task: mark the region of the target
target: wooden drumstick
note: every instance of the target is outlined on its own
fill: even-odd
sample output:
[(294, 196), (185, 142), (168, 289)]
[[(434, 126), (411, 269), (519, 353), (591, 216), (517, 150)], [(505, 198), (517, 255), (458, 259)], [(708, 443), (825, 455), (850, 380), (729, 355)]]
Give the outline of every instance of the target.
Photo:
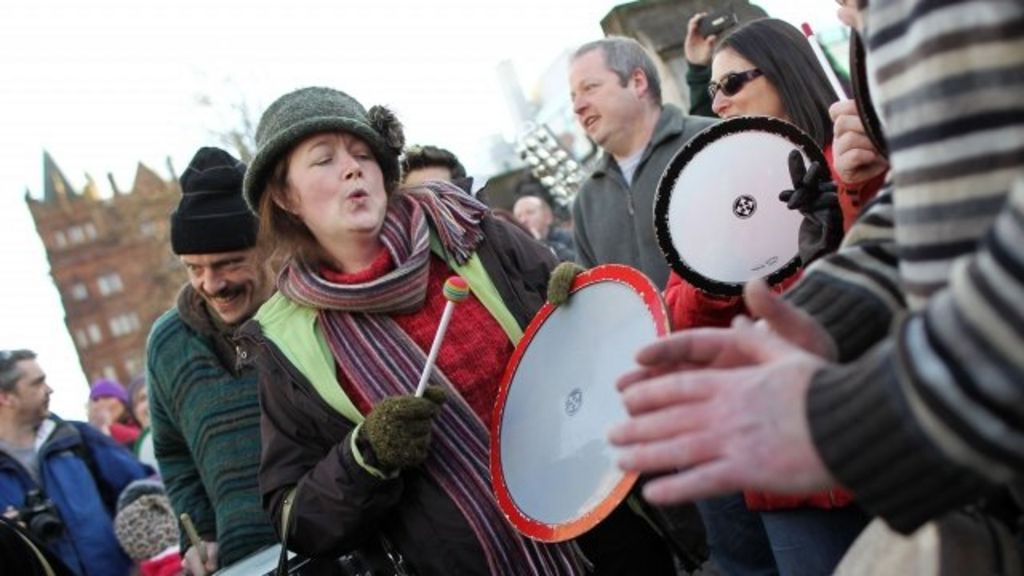
[(817, 59), (839, 100), (846, 99), (847, 97), (846, 93), (836, 74), (824, 53), (813, 32), (809, 24), (805, 22), (800, 26), (811, 47), (812, 51)]
[(415, 396), (421, 397), (425, 389), (450, 320), (455, 304), (464, 300), (469, 296), (470, 290), (468, 284), (460, 276), (451, 276), (445, 282), (443, 290), (444, 297), (447, 301), (443, 314), (415, 392)]
[(198, 534), (189, 514), (187, 512), (180, 514), (180, 521), (193, 547), (197, 549), (201, 563), (205, 566), (208, 560), (205, 543)]

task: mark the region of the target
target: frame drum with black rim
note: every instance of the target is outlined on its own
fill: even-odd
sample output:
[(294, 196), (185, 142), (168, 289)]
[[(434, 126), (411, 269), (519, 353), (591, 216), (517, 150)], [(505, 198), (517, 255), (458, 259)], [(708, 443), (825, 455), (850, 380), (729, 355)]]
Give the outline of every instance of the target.
[(617, 451), (606, 439), (611, 426), (628, 418), (615, 384), (617, 377), (634, 368), (636, 351), (669, 332), (667, 315), (658, 290), (641, 272), (623, 265), (604, 265), (579, 274), (573, 282), (568, 303), (558, 307), (546, 303), (530, 323), (510, 359), (500, 385), (491, 431), (491, 477), (497, 501), (510, 522), (524, 535), (546, 542), (564, 541), (584, 533), (609, 515), (633, 487), (637, 474), (627, 474), (617, 467)]
[(852, 29), (849, 42), (850, 52), (849, 60), (851, 83), (853, 91), (853, 97), (857, 104), (858, 112), (865, 134), (881, 156), (888, 158), (888, 148), (881, 122), (874, 105), (869, 88), (868, 73), (863, 41), (859, 33)]
[(654, 218), (659, 245), (673, 270), (696, 287), (713, 294), (738, 296), (746, 282), (760, 277), (774, 285), (793, 275), (799, 269), (798, 243), (799, 229), (804, 216), (798, 211), (789, 209), (778, 197), (781, 191), (793, 188), (788, 166), (788, 155), (793, 149), (801, 151), (806, 165), (813, 161), (827, 165), (822, 151), (809, 136), (788, 122), (770, 117), (736, 117), (715, 124), (693, 137), (671, 160), (658, 185)]

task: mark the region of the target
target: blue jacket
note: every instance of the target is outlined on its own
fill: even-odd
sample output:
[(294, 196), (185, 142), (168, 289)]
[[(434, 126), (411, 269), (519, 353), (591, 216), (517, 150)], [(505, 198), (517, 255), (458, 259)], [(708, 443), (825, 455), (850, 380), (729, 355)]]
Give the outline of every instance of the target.
[(117, 576), (129, 574), (132, 563), (118, 543), (113, 527), (114, 505), (121, 490), (130, 482), (148, 475), (148, 470), (127, 450), (86, 424), (61, 420), (53, 415), (50, 420), (55, 426), (38, 450), (42, 486), (38, 486), (21, 464), (10, 455), (0, 449), (0, 511), (11, 505), (19, 509), (24, 505), (26, 492), (38, 487), (55, 505), (65, 526), (64, 534), (50, 545), (50, 549), (62, 559), (72, 571), (82, 576)]

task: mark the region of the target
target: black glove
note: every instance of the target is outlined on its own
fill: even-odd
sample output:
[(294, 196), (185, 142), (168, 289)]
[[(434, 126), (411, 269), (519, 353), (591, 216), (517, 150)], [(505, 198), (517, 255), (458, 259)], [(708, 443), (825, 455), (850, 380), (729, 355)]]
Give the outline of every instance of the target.
[(799, 254), (802, 264), (806, 266), (816, 259), (837, 249), (843, 238), (843, 217), (835, 184), (830, 180), (828, 169), (817, 162), (812, 162), (809, 167), (805, 167), (802, 155), (798, 150), (792, 150), (787, 158), (793, 189), (780, 192), (779, 199), (787, 204), (788, 209), (800, 211), (805, 216), (799, 230)]
[(376, 405), (367, 416), (360, 430), (360, 439), (365, 441), (372, 451), (377, 464), (386, 471), (398, 470), (419, 465), (425, 460), (429, 452), (432, 422), (437, 415), (446, 398), (445, 390), (437, 386), (427, 386), (422, 397), (409, 395), (387, 397)]
[(559, 306), (563, 304), (568, 300), (572, 284), (576, 276), (586, 270), (584, 268), (572, 262), (562, 262), (553, 270), (549, 280), (547, 292), (547, 300), (555, 306)]

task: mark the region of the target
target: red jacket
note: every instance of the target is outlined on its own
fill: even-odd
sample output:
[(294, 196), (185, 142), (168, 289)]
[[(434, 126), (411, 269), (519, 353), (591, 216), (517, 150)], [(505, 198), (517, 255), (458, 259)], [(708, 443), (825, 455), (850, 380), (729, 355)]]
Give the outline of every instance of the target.
[[(663, 295), (669, 312), (673, 331), (702, 327), (728, 327), (735, 316), (748, 313), (741, 297), (717, 296), (706, 293), (690, 284), (672, 271)], [(824, 508), (843, 507), (848, 505), (854, 500), (852, 494), (842, 488), (805, 495), (779, 495), (748, 491), (743, 494), (749, 509), (758, 511), (807, 507)], [(861, 206), (874, 197), (883, 182), (884, 174), (871, 180), (857, 190), (840, 183), (832, 165), (831, 145), (824, 150), (834, 181), (838, 182), (840, 204), (844, 217), (844, 231), (848, 229), (859, 212)], [(782, 293), (800, 277), (799, 273), (773, 287), (773, 291)]]
[(832, 180), (837, 184), (840, 206), (843, 213), (844, 225), (844, 232), (849, 230), (853, 222), (859, 214), (862, 207), (876, 196), (882, 185), (886, 176), (885, 172), (859, 185), (850, 185), (841, 181), (834, 168), (831, 145), (824, 149), (824, 154), (829, 165)]

